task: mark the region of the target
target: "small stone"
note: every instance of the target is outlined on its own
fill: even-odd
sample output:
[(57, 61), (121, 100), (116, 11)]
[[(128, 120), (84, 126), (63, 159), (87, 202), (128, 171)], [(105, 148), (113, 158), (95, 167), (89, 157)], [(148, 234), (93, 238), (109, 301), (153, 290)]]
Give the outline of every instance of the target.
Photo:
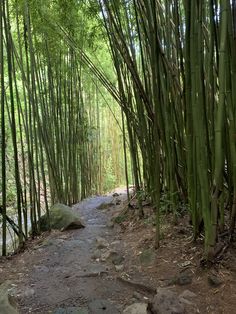
[(139, 293), (135, 291), (133, 294), (133, 297), (138, 300), (140, 301), (143, 300), (143, 296)]
[(100, 249), (107, 248), (109, 245), (107, 241), (103, 238), (101, 237), (97, 237), (96, 240), (97, 244), (96, 245), (98, 249)]
[(182, 302), (184, 304), (189, 305), (193, 305), (193, 302), (190, 301), (184, 298), (179, 298), (180, 302)]
[(121, 200), (119, 199), (118, 199), (115, 201), (115, 205), (120, 205), (121, 204)]
[(127, 306), (123, 312), (123, 314), (146, 314), (147, 312), (147, 304), (145, 303), (135, 303), (131, 305)]
[(96, 251), (92, 254), (91, 258), (95, 260), (99, 259), (100, 257), (101, 259), (101, 252), (98, 250), (94, 250)]
[(145, 250), (141, 253), (139, 259), (140, 257), (140, 260), (141, 264), (148, 265), (152, 264), (155, 259), (155, 257), (156, 257), (154, 252), (152, 251), (154, 250), (148, 249), (146, 250)]
[(36, 265), (34, 266), (35, 270), (35, 271), (39, 272), (43, 272), (48, 273), (49, 272), (49, 268), (43, 265)]
[(217, 287), (219, 286), (223, 283), (221, 279), (215, 275), (209, 275), (208, 277), (208, 281), (209, 285), (213, 287)]
[(106, 226), (109, 228), (114, 228), (114, 222), (113, 221), (109, 221)]
[(112, 202), (106, 203), (108, 202), (103, 202), (105, 203), (102, 203), (96, 208), (100, 210), (108, 209), (114, 205)]
[(120, 264), (122, 265), (115, 265), (115, 268), (117, 272), (120, 272), (124, 270), (124, 265)]
[(183, 271), (185, 272), (181, 272), (180, 275), (179, 273), (176, 279), (176, 284), (183, 286), (183, 285), (187, 285), (192, 283), (192, 276), (189, 272)]
[(124, 257), (122, 255), (115, 251), (111, 252), (110, 251), (109, 257), (108, 259), (115, 265), (121, 265), (123, 263), (124, 259)]
[(181, 298), (189, 299), (197, 297), (197, 295), (193, 292), (189, 290), (185, 290), (178, 296)]
[(121, 241), (117, 240), (115, 242), (114, 240), (111, 244), (111, 246), (116, 246), (120, 245)]
[(110, 253), (112, 252), (108, 251), (104, 253), (101, 255), (101, 261), (104, 262), (108, 260), (110, 256)]
[(35, 290), (31, 288), (26, 288), (28, 289), (25, 289), (23, 293), (22, 292), (21, 297), (30, 297), (34, 295), (35, 294)]

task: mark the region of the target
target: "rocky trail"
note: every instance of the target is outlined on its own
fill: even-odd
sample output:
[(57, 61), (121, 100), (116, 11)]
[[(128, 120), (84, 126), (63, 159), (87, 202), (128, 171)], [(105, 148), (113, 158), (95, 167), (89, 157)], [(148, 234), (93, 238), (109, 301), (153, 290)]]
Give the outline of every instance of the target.
[(151, 313), (155, 314), (186, 313), (232, 313), (231, 309), (235, 308), (235, 298), (231, 295), (235, 293), (235, 273), (223, 269), (215, 277), (211, 275), (209, 284), (209, 277), (206, 272), (199, 272), (195, 261), (199, 260), (198, 247), (192, 250), (193, 245), (186, 242), (179, 242), (178, 234), (186, 231), (186, 240), (189, 235), (182, 223), (177, 227), (171, 227), (171, 233), (167, 230), (163, 245), (156, 253), (153, 249), (153, 228), (149, 224), (140, 226), (132, 222), (128, 224), (125, 232), (119, 224), (113, 224), (110, 219), (121, 212), (126, 200), (125, 191), (120, 189), (114, 194), (91, 197), (74, 206), (72, 210), (79, 214), (85, 224), (85, 228), (81, 229), (63, 231), (54, 231), (32, 241), (24, 252), (4, 260), (0, 261), (0, 284), (4, 283), (0, 288), (0, 314), (12, 314), (17, 312), (1, 312), (1, 287), (8, 285), (8, 294), (13, 297), (14, 302), (21, 314), (33, 313), (38, 314), (98, 314), (102, 313), (113, 314), (119, 313), (130, 314), (140, 314)]
[[(90, 198), (73, 207), (74, 211), (78, 211), (86, 226), (84, 229), (80, 229), (61, 232), (52, 232), (47, 238), (33, 246), (17, 257), (12, 259), (8, 266), (12, 269), (4, 270), (4, 274), (8, 273), (8, 278), (11, 287), (10, 292), (15, 297), (19, 307), (20, 313), (53, 313), (58, 314), (75, 313), (120, 313), (127, 302), (132, 299), (135, 289), (116, 279), (118, 273), (123, 267), (122, 244), (118, 236), (110, 224), (113, 198), (111, 194), (108, 196), (99, 196)], [(125, 193), (119, 197), (125, 200)]]

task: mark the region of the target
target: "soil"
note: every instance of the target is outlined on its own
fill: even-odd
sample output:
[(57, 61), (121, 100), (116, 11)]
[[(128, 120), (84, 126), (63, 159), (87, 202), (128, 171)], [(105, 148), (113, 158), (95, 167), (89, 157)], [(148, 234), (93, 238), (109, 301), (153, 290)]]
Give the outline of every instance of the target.
[[(221, 260), (209, 269), (200, 266), (203, 246), (201, 239), (196, 243), (191, 242), (191, 228), (186, 221), (186, 217), (178, 218), (178, 224), (173, 225), (171, 214), (163, 217), (161, 246), (158, 250), (154, 250), (154, 240), (155, 229), (153, 225), (151, 208), (145, 208), (145, 220), (139, 221), (132, 208), (128, 214), (123, 211), (126, 204), (126, 197), (123, 189), (119, 189), (113, 194), (91, 197), (74, 206), (73, 210), (79, 213), (86, 225), (84, 229), (71, 230), (62, 232), (56, 231), (45, 233), (40, 237), (29, 242), (25, 252), (9, 257), (0, 259), (0, 283), (9, 280), (11, 288), (9, 293), (14, 296), (21, 314), (34, 313), (55, 313), (59, 310), (71, 307), (79, 307), (86, 308), (95, 300), (107, 300), (120, 314), (126, 306), (138, 302), (148, 302), (153, 296), (157, 287), (166, 287), (180, 295), (187, 290), (195, 295), (194, 299), (189, 303), (192, 309), (190, 313), (234, 314), (236, 307), (236, 247), (233, 243), (231, 248), (226, 251)], [(110, 219), (116, 216), (122, 217), (120, 223), (113, 226)]]

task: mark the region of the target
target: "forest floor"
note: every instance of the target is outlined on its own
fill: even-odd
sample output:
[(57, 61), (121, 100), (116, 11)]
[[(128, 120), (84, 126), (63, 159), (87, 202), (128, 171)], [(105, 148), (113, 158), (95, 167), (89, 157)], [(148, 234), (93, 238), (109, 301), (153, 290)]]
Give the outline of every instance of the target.
[[(136, 215), (125, 213), (126, 196), (124, 190), (120, 189), (113, 194), (91, 197), (74, 206), (74, 210), (78, 211), (86, 226), (84, 229), (80, 229), (61, 232), (57, 231), (46, 233), (40, 237), (29, 242), (27, 249), (23, 253), (0, 260), (0, 283), (8, 280), (11, 288), (9, 292), (16, 300), (20, 313), (44, 313), (64, 314), (75, 313), (120, 313), (129, 305), (137, 302), (144, 303), (151, 299), (158, 287), (165, 287), (179, 295), (191, 296), (189, 300), (185, 300), (189, 309), (187, 313), (234, 314), (236, 307), (236, 246), (233, 247), (225, 253), (223, 258), (209, 270), (201, 267), (199, 262), (202, 254), (202, 242), (191, 243), (191, 229), (186, 222), (186, 217), (179, 218), (178, 224), (173, 226), (171, 214), (163, 217), (163, 222), (161, 247), (155, 252), (153, 242), (155, 230), (152, 221), (152, 211), (149, 207), (145, 208), (145, 219), (141, 221), (137, 219)], [(115, 217), (120, 223), (115, 225), (110, 221)]]

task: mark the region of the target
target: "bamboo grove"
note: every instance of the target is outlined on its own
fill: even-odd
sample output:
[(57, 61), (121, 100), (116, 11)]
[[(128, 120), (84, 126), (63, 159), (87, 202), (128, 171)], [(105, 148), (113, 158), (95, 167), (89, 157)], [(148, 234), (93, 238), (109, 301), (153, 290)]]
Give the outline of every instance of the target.
[(156, 244), (158, 248), (160, 237), (160, 220), (161, 198), (163, 194), (167, 195), (171, 209), (176, 215), (181, 202), (189, 206), (193, 226), (194, 240), (198, 237), (204, 222), (205, 246), (205, 254), (208, 259), (214, 257), (216, 243), (220, 234), (226, 230), (231, 240), (235, 228), (236, 200), (236, 145), (235, 135), (236, 101), (235, 59), (236, 47), (236, 2), (228, 0), (210, 0), (162, 1), (150, 0), (116, 1), (100, 0), (100, 8), (103, 13), (104, 25), (108, 34), (112, 56), (117, 75), (119, 91), (125, 104), (124, 110), (129, 136), (135, 183), (137, 190), (147, 189), (156, 207), (156, 221), (157, 227)]
[[(71, 204), (93, 192), (92, 187), (101, 192), (101, 132), (88, 140), (88, 131), (94, 128), (102, 129), (101, 109), (98, 102), (100, 91), (116, 101), (121, 110), (120, 128), (123, 132), (124, 161), (122, 166), (126, 175), (127, 186), (130, 181), (127, 159), (131, 159), (132, 177), (139, 203), (139, 216), (143, 216), (142, 199), (143, 194), (150, 196), (156, 212), (156, 248), (160, 241), (160, 219), (163, 197), (167, 200), (177, 222), (179, 208), (183, 206), (189, 210), (193, 227), (193, 237), (196, 241), (204, 225), (205, 258), (214, 259), (216, 244), (222, 234), (227, 234), (229, 242), (234, 234), (236, 211), (236, 21), (236, 2), (229, 0), (121, 0), (59, 1), (52, 2), (35, 0), (14, 1), (13, 13), (9, 11), (9, 1), (1, 1), (1, 46), (0, 50), (1, 70), (1, 136), (3, 239), (6, 229), (6, 150), (4, 143), (6, 139), (6, 118), (9, 123), (12, 135), (20, 243), (27, 234), (26, 205), (30, 202), (30, 217), (34, 231), (38, 233), (37, 220), (41, 213), (41, 191), (44, 190), (44, 203), (48, 209), (47, 192), (52, 200)], [(80, 15), (89, 14), (96, 19), (99, 30), (107, 42), (115, 74), (115, 79), (106, 72), (106, 68), (98, 63), (86, 53), (87, 29), (82, 25), (77, 13), (80, 8)], [(49, 13), (55, 3), (61, 15), (59, 20)], [(62, 16), (67, 11), (71, 15), (69, 20)], [(91, 96), (96, 105), (91, 107)], [(98, 31), (94, 27), (93, 36)]]
[[(97, 193), (101, 193), (115, 185), (120, 185), (124, 177), (122, 161), (123, 156), (121, 132), (117, 126), (113, 127), (119, 117), (109, 117), (108, 112), (116, 116), (110, 103), (109, 110), (99, 107), (103, 101), (105, 108), (107, 102), (112, 100), (108, 97), (101, 97), (102, 86), (94, 75), (88, 75), (81, 62), (77, 51), (69, 44), (56, 27), (56, 22), (60, 24), (73, 41), (84, 42), (84, 29), (77, 33), (79, 20), (87, 27), (74, 1), (56, 1), (53, 6), (50, 1), (1, 1), (0, 8), (0, 18), (1, 112), (1, 186), (0, 219), (2, 223), (2, 255), (7, 255), (7, 229), (12, 229), (17, 236), (20, 248), (30, 234), (34, 236), (40, 233), (38, 221), (41, 215), (49, 212), (49, 207), (56, 202), (72, 205), (85, 197)], [(9, 194), (13, 194), (13, 199), (17, 212), (12, 211), (12, 207), (9, 203)], [(101, 137), (106, 142), (113, 140), (112, 146), (114, 151), (102, 144)], [(109, 118), (109, 129), (100, 128), (101, 121), (105, 121)], [(104, 178), (105, 171), (110, 171), (108, 179)], [(66, 12), (70, 12), (70, 19), (64, 17)], [(51, 18), (55, 23), (48, 23)]]

